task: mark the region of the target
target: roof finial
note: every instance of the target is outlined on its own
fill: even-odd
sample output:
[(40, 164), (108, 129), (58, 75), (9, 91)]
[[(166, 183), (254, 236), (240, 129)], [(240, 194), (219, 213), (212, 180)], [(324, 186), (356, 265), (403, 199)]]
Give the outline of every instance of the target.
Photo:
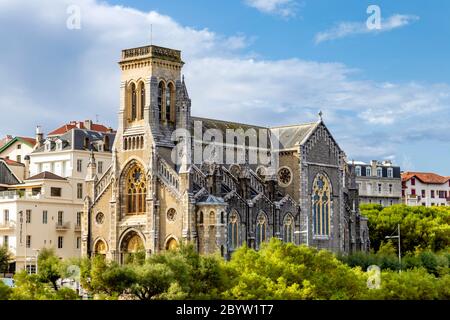
[(183, 73), (182, 77), (182, 81), (184, 84), (185, 80), (185, 77)]
[(319, 121), (322, 122), (323, 120), (323, 112), (320, 110), (318, 114), (319, 118)]

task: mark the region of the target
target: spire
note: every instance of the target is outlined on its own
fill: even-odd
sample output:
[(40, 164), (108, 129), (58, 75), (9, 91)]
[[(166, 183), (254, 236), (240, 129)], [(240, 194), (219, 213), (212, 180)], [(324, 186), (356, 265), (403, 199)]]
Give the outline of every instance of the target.
[(96, 162), (94, 154), (94, 151), (92, 147), (90, 150), (90, 152), (89, 165), (94, 164), (95, 166)]
[(183, 74), (182, 76), (182, 98), (185, 99), (189, 99), (189, 96), (185, 82), (185, 78)]
[(323, 122), (323, 112), (320, 110), (318, 114), (319, 118), (319, 122)]
[(96, 176), (97, 171), (96, 162), (94, 154), (93, 147), (90, 152), (89, 162), (87, 168), (87, 174), (86, 179), (87, 181), (92, 180), (96, 180), (97, 178), (97, 174)]

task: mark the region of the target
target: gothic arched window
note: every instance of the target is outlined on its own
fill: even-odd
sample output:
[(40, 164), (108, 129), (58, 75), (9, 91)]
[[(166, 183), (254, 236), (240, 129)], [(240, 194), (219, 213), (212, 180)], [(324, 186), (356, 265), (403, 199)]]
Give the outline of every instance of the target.
[(162, 121), (163, 119), (163, 109), (162, 111), (163, 105), (163, 101), (165, 93), (165, 87), (164, 82), (161, 81), (159, 84), (158, 91), (158, 106), (159, 120)]
[(327, 177), (322, 174), (318, 174), (315, 179), (313, 185), (312, 209), (314, 232), (315, 235), (330, 235), (330, 223), (331, 201), (331, 185)]
[(169, 122), (173, 122), (174, 120), (175, 111), (174, 108), (174, 87), (173, 83), (169, 83), (167, 86), (166, 93), (166, 120)]
[(287, 214), (284, 219), (283, 226), (283, 238), (284, 242), (293, 242), (294, 240), (294, 219), (291, 214)]
[(127, 214), (141, 214), (145, 213), (146, 209), (146, 179), (143, 170), (140, 166), (134, 166), (128, 173), (126, 184), (126, 190)]
[(235, 249), (240, 245), (239, 242), (240, 238), (239, 237), (239, 221), (240, 223), (239, 215), (236, 211), (232, 211), (229, 216), (228, 229), (228, 236), (229, 248), (231, 249)]
[(140, 85), (140, 119), (144, 119), (144, 115), (145, 101), (145, 86), (143, 82), (141, 82)]
[(132, 121), (136, 120), (137, 116), (137, 101), (136, 90), (136, 86), (133, 82), (131, 85), (131, 119)]
[(259, 248), (261, 244), (267, 240), (267, 218), (265, 214), (264, 213), (260, 213), (257, 218), (256, 233), (256, 242), (257, 248)]

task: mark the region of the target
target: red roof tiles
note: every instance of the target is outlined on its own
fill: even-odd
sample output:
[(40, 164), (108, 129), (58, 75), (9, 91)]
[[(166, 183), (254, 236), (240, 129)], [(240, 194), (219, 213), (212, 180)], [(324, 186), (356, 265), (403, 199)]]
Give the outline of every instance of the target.
[(3, 160), (7, 165), (18, 166), (23, 166), (25, 165), (21, 163), (10, 159), (8, 158), (0, 158), (0, 160)]
[[(48, 136), (54, 136), (61, 135), (75, 128), (86, 129), (88, 129), (83, 121), (71, 121), (71, 122), (60, 127), (56, 129), (49, 133), (48, 132)], [(111, 129), (101, 124), (97, 124), (93, 123), (92, 122), (90, 130), (105, 133), (110, 131)]]
[(36, 144), (36, 140), (35, 138), (27, 137), (17, 137), (17, 138), (22, 140), (23, 141), (27, 143), (32, 147), (34, 147)]
[(442, 184), (447, 183), (450, 179), (450, 177), (446, 177), (438, 175), (434, 173), (414, 172), (405, 172), (403, 173), (402, 174), (402, 181), (406, 182), (407, 181), (414, 177), (421, 181), (421, 182), (429, 184)]

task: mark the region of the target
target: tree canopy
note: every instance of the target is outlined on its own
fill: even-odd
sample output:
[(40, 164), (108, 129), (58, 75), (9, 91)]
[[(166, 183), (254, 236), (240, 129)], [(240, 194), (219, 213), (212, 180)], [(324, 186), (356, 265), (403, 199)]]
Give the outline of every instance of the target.
[(366, 216), (369, 220), (368, 224), (371, 244), (371, 248), (377, 251), (384, 242), (387, 242), (385, 237), (396, 233), (397, 225), (400, 224), (401, 232), (401, 249), (403, 253), (413, 252), (417, 250), (423, 250), (427, 249), (436, 252), (442, 250), (448, 250), (450, 243), (450, 208), (446, 207), (425, 207), (421, 206), (411, 207), (403, 205), (396, 205), (384, 208), (379, 205), (360, 205), (362, 215)]

